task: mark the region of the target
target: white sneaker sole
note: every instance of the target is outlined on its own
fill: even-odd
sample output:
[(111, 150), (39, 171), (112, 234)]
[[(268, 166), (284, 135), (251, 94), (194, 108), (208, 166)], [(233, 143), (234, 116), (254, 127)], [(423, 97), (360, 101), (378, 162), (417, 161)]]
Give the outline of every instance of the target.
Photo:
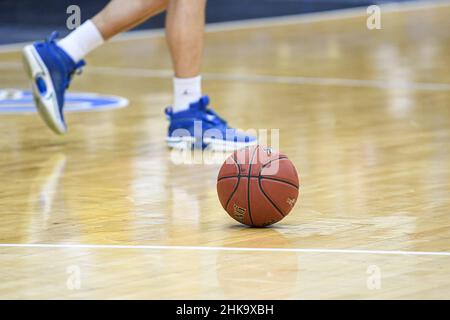
[[(33, 45), (26, 45), (23, 50), (23, 62), (31, 82), (33, 97), (37, 108), (40, 115), (51, 130), (58, 134), (63, 134), (67, 132), (67, 126), (60, 120), (57, 98), (49, 72)], [(36, 79), (41, 77), (44, 81), (46, 86), (46, 91), (44, 95), (41, 94), (36, 84)]]
[[(204, 141), (207, 150), (218, 151), (232, 151), (236, 150), (253, 145), (257, 145), (257, 140), (250, 142), (238, 142), (218, 140), (218, 139), (205, 138)], [(166, 142), (170, 148), (179, 149), (192, 149), (196, 141), (195, 137), (189, 136), (184, 137), (166, 137)]]

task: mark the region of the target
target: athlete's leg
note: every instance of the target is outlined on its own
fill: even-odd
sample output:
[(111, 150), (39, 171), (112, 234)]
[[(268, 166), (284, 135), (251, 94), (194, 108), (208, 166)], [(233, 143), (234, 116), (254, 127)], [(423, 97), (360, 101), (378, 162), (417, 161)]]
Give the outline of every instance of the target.
[(167, 0), (112, 0), (104, 9), (91, 20), (88, 20), (62, 40), (56, 43), (56, 34), (52, 35), (48, 41), (35, 43), (24, 48), (24, 62), (32, 83), (33, 95), (40, 114), (50, 128), (60, 134), (65, 133), (67, 129), (63, 116), (64, 96), (66, 90), (70, 83), (71, 75), (84, 64), (83, 58), (91, 51), (102, 44), (105, 40), (142, 22), (152, 16), (164, 10), (167, 6)]
[(102, 35), (104, 40), (107, 40), (116, 35), (124, 31), (128, 30), (141, 23), (153, 16), (165, 10), (168, 4), (168, 0), (111, 0), (105, 8), (92, 18), (92, 20)]
[(200, 72), (201, 61), (203, 48), (203, 41), (205, 18), (205, 8), (206, 0), (170, 0), (167, 8), (166, 21), (166, 37), (171, 54), (176, 78), (188, 78), (198, 76)]
[(67, 54), (76, 62), (82, 59), (90, 52), (101, 45), (105, 41), (120, 33), (128, 30), (155, 15), (165, 10), (168, 4), (168, 0), (135, 0), (131, 1), (123, 0), (113, 0), (106, 5), (107, 6), (91, 19), (86, 21), (82, 25), (59, 42), (58, 45), (64, 49)]
[(180, 0), (170, 0), (167, 8), (166, 21), (166, 38), (171, 55), (175, 75), (173, 81), (173, 107), (174, 111), (179, 111), (188, 108), (190, 103), (200, 100), (201, 95), (201, 80), (200, 71), (203, 46), (203, 38), (205, 19), (205, 10), (206, 0), (192, 0), (188, 1)]
[(216, 114), (212, 109), (208, 107), (209, 101), (208, 97), (202, 97), (200, 69), (202, 56), (205, 18), (205, 8), (206, 0), (169, 0), (166, 19), (166, 36), (172, 59), (175, 74), (174, 81), (174, 99), (172, 108), (166, 109), (166, 114), (170, 120), (167, 142), (169, 146), (176, 148), (197, 147), (217, 149), (234, 149), (257, 143), (256, 138), (228, 127), (225, 121)]
[(188, 1), (180, 0), (170, 0), (167, 8), (166, 21), (166, 39), (171, 54), (174, 71), (173, 88), (173, 108), (175, 112), (188, 108), (190, 103), (200, 100), (201, 95), (201, 80), (200, 71), (203, 46), (203, 38), (205, 19), (205, 10), (206, 0), (192, 0)]

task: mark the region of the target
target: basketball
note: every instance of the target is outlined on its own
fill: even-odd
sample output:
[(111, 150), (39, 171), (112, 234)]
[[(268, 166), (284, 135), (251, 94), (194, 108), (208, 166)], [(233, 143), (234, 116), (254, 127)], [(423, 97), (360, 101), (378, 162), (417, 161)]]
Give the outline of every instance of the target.
[(299, 192), (299, 180), (296, 168), (286, 155), (275, 151), (269, 148), (258, 145), (238, 150), (226, 159), (219, 172), (217, 180), (217, 191), (220, 202), (223, 207), (232, 218), (245, 225), (256, 227), (264, 227), (275, 223), (283, 219), (293, 208), (297, 200)]

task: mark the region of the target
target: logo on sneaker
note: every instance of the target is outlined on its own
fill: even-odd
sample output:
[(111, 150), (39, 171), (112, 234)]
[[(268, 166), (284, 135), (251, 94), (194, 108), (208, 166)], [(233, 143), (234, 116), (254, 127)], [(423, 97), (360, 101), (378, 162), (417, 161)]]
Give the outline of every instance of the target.
[[(69, 112), (77, 112), (97, 110), (105, 110), (126, 107), (129, 103), (127, 99), (115, 96), (101, 95), (93, 93), (72, 92), (66, 94), (65, 110)], [(37, 112), (31, 91), (27, 90), (13, 89), (0, 89), (0, 113), (32, 113)]]

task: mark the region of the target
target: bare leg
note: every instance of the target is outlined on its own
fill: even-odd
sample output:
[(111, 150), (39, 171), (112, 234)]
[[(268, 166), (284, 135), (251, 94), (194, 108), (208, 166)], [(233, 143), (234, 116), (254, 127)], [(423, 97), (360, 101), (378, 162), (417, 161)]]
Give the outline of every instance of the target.
[(129, 29), (143, 22), (149, 18), (165, 10), (168, 4), (168, 0), (111, 0), (105, 8), (92, 18), (92, 20), (102, 35), (103, 39), (107, 40), (113, 36)]
[(206, 0), (169, 0), (166, 19), (166, 38), (171, 54), (176, 78), (191, 78), (199, 75), (200, 70), (203, 46), (203, 38), (205, 19), (205, 10)]
[[(202, 55), (206, 0), (169, 0), (166, 18), (166, 38), (171, 54), (175, 75), (173, 80), (174, 88), (174, 99), (172, 107), (165, 110), (170, 122), (168, 133), (166, 140), (169, 146), (173, 148), (202, 148), (206, 146), (210, 150), (223, 150), (238, 149), (248, 146), (257, 144), (257, 138), (247, 134), (227, 127), (224, 121), (208, 108), (209, 100), (202, 96), (200, 70)], [(195, 130), (199, 120), (203, 123), (199, 130)]]
[(168, 4), (168, 0), (112, 0), (94, 17), (86, 21), (74, 31), (58, 42), (58, 45), (71, 57), (74, 62), (78, 62), (95, 49), (103, 44), (104, 41), (119, 33), (127, 30), (141, 23), (154, 15), (165, 10)]

